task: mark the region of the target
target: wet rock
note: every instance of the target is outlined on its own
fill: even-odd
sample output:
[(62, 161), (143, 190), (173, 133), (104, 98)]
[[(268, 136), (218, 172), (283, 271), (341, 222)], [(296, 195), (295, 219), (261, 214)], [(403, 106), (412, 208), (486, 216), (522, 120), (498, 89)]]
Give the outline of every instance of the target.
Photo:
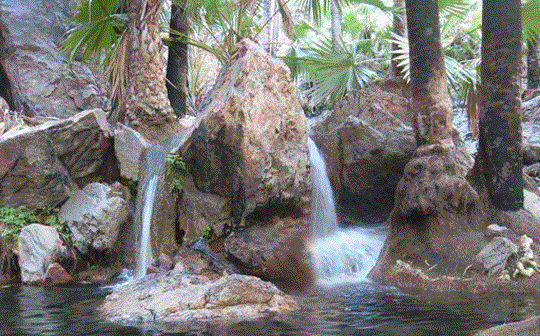
[(276, 314), (283, 314), (299, 309), (293, 298), (283, 293), (272, 284), (255, 277), (242, 275), (229, 275), (213, 280), (202, 276), (183, 274), (151, 274), (131, 284), (119, 288), (113, 293), (108, 295), (101, 310), (109, 320), (117, 322), (136, 322), (147, 321), (181, 323), (219, 323), (254, 319)]
[(308, 228), (305, 222), (291, 218), (274, 218), (270, 225), (261, 226), (254, 226), (247, 230), (235, 232), (225, 239), (226, 251), (242, 272), (254, 275), (292, 289), (302, 289), (312, 284), (313, 278), (309, 256), (305, 249), (305, 241), (308, 236)]
[(538, 331), (540, 330), (540, 316), (535, 316), (530, 318), (523, 321), (518, 322), (506, 323), (505, 324), (487, 329), (478, 333), (477, 336), (531, 336), (538, 335)]
[(106, 167), (107, 159), (111, 151), (112, 142), (111, 135), (102, 110), (89, 110), (80, 113), (68, 119), (47, 121), (36, 126), (14, 129), (0, 136), (0, 197), (4, 204), (13, 206), (24, 205), (36, 207), (42, 207), (46, 205), (58, 205), (67, 199), (70, 192), (77, 188), (77, 183), (85, 183), (94, 180), (106, 180), (108, 171)]
[(59, 220), (67, 223), (73, 236), (74, 243), (78, 250), (84, 254), (95, 251), (102, 253), (110, 253), (118, 237), (120, 226), (129, 219), (130, 213), (127, 203), (129, 199), (129, 190), (117, 182), (112, 185), (97, 183), (93, 183), (89, 184), (82, 189), (78, 191), (62, 206), (58, 216)]
[(43, 282), (43, 286), (57, 286), (73, 284), (74, 282), (73, 278), (69, 274), (59, 263), (54, 263), (49, 265), (46, 272)]
[(19, 265), (21, 273), (21, 281), (24, 283), (31, 283), (42, 282), (45, 276), (47, 270), (50, 264), (62, 259), (68, 258), (70, 255), (67, 249), (63, 244), (57, 231), (53, 228), (48, 226), (37, 224), (31, 224), (23, 228), (20, 233), (18, 239)]
[(488, 272), (488, 275), (495, 275), (503, 271), (506, 267), (508, 259), (511, 255), (518, 252), (518, 246), (507, 238), (501, 237), (494, 237), (480, 252), (476, 257), (476, 260), (481, 263)]
[(535, 93), (530, 95), (535, 97), (523, 101), (522, 106), (522, 116), (523, 122), (536, 122), (534, 123), (540, 122), (540, 96)]
[(372, 206), (380, 203), (382, 208), (390, 209), (393, 202), (393, 194), (405, 166), (416, 147), (409, 100), (406, 96), (406, 83), (395, 80), (371, 82), (361, 90), (349, 92), (337, 106), (327, 119), (313, 127), (313, 138), (326, 159), (329, 176), (337, 197), (343, 201), (349, 200), (352, 205), (366, 203)]
[(60, 50), (59, 45), (65, 33), (70, 28), (65, 25), (65, 20), (73, 13), (67, 2), (59, 0), (45, 1), (20, 1), (11, 0), (3, 2), (0, 20), (3, 56), (0, 63), (7, 80), (2, 90), (10, 105), (13, 110), (22, 111), (25, 116), (52, 116), (62, 118), (67, 118), (83, 110), (94, 108), (109, 109), (110, 102), (104, 84), (92, 72), (87, 66), (77, 61), (69, 63), (64, 54)]
[(158, 258), (155, 259), (150, 266), (147, 271), (147, 273), (161, 273), (169, 271), (174, 267), (173, 262), (168, 256), (163, 253), (161, 253)]

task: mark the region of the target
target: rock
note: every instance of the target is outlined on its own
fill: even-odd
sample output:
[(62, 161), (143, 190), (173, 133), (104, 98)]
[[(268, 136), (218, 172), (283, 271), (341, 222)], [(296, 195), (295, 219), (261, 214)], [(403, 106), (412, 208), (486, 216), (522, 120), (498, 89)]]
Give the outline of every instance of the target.
[(177, 253), (174, 258), (174, 273), (190, 274), (195, 275), (202, 275), (210, 279), (214, 279), (222, 275), (222, 273), (217, 271), (216, 268), (212, 266), (207, 258), (206, 258), (199, 252), (190, 248), (182, 247)]
[(128, 208), (129, 192), (127, 188), (117, 182), (110, 186), (99, 183), (93, 183), (89, 184), (77, 192), (62, 206), (58, 216), (59, 220), (67, 223), (73, 236), (74, 243), (78, 250), (84, 254), (95, 251), (102, 253), (110, 253), (118, 237), (120, 226), (130, 218), (130, 212)]
[(232, 210), (231, 199), (213, 194), (200, 192), (195, 186), (191, 177), (188, 176), (184, 178), (184, 190), (178, 206), (178, 221), (185, 233), (185, 237), (192, 239), (200, 237), (205, 229), (212, 227), (216, 235), (222, 235), (224, 226), (232, 226), (234, 219), (232, 215)]
[(507, 238), (501, 237), (494, 237), (491, 242), (486, 245), (480, 252), (476, 257), (476, 260), (481, 263), (488, 272), (488, 275), (495, 275), (499, 273), (505, 269), (509, 257), (513, 254), (518, 253), (518, 246), (511, 241)]
[(272, 284), (252, 276), (238, 275), (229, 275), (213, 280), (200, 276), (184, 274), (152, 274), (125, 286), (120, 287), (114, 292), (106, 297), (104, 304), (100, 310), (110, 321), (128, 323), (147, 321), (181, 324), (185, 323), (191, 326), (197, 323), (218, 323), (235, 322), (260, 318), (271, 315), (288, 313), (298, 309), (298, 305), (293, 298), (283, 293)]
[(22, 129), (14, 129), (0, 136), (0, 194), (3, 204), (15, 206), (24, 205), (38, 207), (58, 205), (67, 199), (70, 192), (77, 188), (77, 183), (84, 184), (91, 181), (108, 179), (107, 158), (111, 155), (112, 145), (111, 135), (102, 110), (88, 110), (80, 113), (68, 119), (51, 121), (31, 127), (26, 127)]
[(139, 181), (139, 171), (143, 154), (146, 149), (150, 147), (150, 143), (141, 134), (129, 127), (122, 124), (118, 123), (114, 131), (114, 146), (116, 157), (119, 163), (120, 169), (120, 175), (124, 178), (135, 183)]
[(221, 233), (225, 225), (234, 229), (240, 227), (244, 230), (228, 238), (227, 250), (239, 267), (246, 273), (299, 286), (310, 282), (311, 278), (304, 251), (304, 243), (310, 205), (309, 155), (307, 145), (307, 122), (288, 69), (283, 63), (271, 57), (261, 48), (247, 39), (237, 45), (229, 62), (222, 70), (196, 129), (180, 149), (187, 166), (188, 175), (184, 180), (184, 191), (179, 203), (179, 225), (188, 237), (199, 234), (208, 227), (212, 227), (217, 234)]
[(147, 271), (147, 273), (161, 273), (170, 271), (173, 267), (173, 263), (171, 259), (166, 255), (163, 253), (161, 253), (158, 258), (155, 259), (152, 263)]
[(56, 286), (73, 284), (74, 282), (73, 278), (69, 274), (61, 265), (57, 263), (53, 263), (48, 266), (44, 279), (43, 284), (45, 286)]
[(330, 180), (337, 196), (342, 202), (348, 200), (351, 205), (357, 208), (357, 204), (370, 204), (371, 209), (375, 203), (386, 209), (390, 209), (393, 203), (393, 194), (405, 166), (416, 147), (409, 100), (404, 94), (406, 87), (405, 82), (393, 80), (373, 81), (360, 90), (349, 92), (337, 106), (327, 119), (313, 127), (313, 138), (325, 157)]
[(302, 289), (312, 284), (313, 276), (310, 264), (310, 259), (305, 249), (305, 241), (308, 236), (308, 227), (297, 220), (290, 218), (276, 218), (268, 225), (251, 227), (247, 230), (235, 232), (225, 239), (226, 251), (242, 272), (260, 277), (264, 279), (292, 289)]
[(540, 330), (540, 316), (534, 316), (523, 321), (517, 322), (508, 323), (481, 331), (477, 336), (533, 336), (538, 335), (538, 330)]
[(21, 273), (21, 281), (24, 283), (31, 283), (42, 282), (50, 264), (62, 259), (68, 258), (70, 255), (67, 249), (63, 244), (57, 231), (51, 227), (39, 224), (31, 224), (23, 228), (20, 233), (18, 239), (19, 265)]
[(3, 56), (0, 63), (7, 80), (1, 91), (13, 110), (22, 111), (25, 116), (52, 116), (62, 118), (67, 118), (85, 109), (96, 108), (108, 110), (110, 104), (104, 84), (93, 74), (87, 66), (77, 61), (70, 64), (58, 47), (69, 27), (65, 26), (65, 20), (73, 14), (72, 10), (67, 2), (61, 0), (24, 2), (12, 0), (8, 0), (3, 5), (0, 20)]
[(531, 165), (540, 162), (540, 135), (538, 134), (540, 130), (540, 115), (537, 121), (533, 122), (523, 122), (523, 157), (524, 165)]
[(540, 96), (536, 95), (535, 97), (526, 101), (523, 101), (522, 106), (522, 118), (523, 122), (536, 122), (534, 123), (540, 122)]
[(271, 57), (261, 48), (248, 40), (244, 40), (237, 45), (227, 66), (222, 70), (213, 90), (209, 105), (204, 110), (200, 124), (182, 148), (182, 155), (199, 191), (231, 199), (234, 217), (239, 220), (257, 211), (277, 212), (285, 207), (307, 212), (309, 189), (309, 164), (307, 144), (307, 128), (306, 119), (296, 94), (296, 89), (290, 77), (289, 71), (283, 63)]
[(527, 210), (533, 214), (533, 215), (539, 219), (540, 219), (540, 198), (538, 195), (527, 190), (524, 190), (524, 202), (523, 206), (525, 210)]

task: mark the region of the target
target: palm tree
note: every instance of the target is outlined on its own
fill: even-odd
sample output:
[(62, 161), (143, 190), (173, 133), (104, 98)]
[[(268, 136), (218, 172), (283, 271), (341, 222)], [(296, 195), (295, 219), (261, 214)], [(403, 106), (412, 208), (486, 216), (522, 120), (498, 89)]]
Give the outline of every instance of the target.
[[(169, 51), (167, 67), (167, 84), (168, 96), (172, 107), (178, 117), (180, 117), (186, 114), (186, 104), (188, 85), (188, 44), (184, 41), (169, 42)], [(178, 37), (189, 36), (189, 23), (186, 11), (187, 0), (179, 0), (181, 4), (171, 4), (170, 30), (173, 35), (175, 31), (179, 33)]]
[(171, 106), (167, 94), (165, 69), (161, 54), (162, 44), (158, 22), (158, 17), (164, 0), (134, 0), (128, 2), (128, 12), (129, 22), (123, 38), (127, 39), (127, 74), (125, 104), (125, 118), (127, 123), (140, 132), (152, 141), (158, 141), (176, 132), (178, 128), (177, 119)]
[(523, 207), (522, 144), (522, 133), (520, 87), (522, 45), (521, 2), (517, 0), (498, 1), (494, 0), (483, 0), (481, 95), (479, 154), (485, 178), (485, 183), (492, 205), (498, 210), (517, 210)]
[[(393, 0), (393, 7), (399, 10), (394, 13), (393, 22), (393, 31), (396, 36), (406, 37), (406, 20), (404, 14), (399, 12), (405, 8), (405, 0)], [(397, 57), (399, 46), (397, 42), (392, 42), (391, 48), (392, 54), (390, 69), (389, 73), (393, 77), (403, 77), (404, 67), (399, 65), (401, 63)]]
[(538, 41), (529, 41), (527, 44), (527, 89), (531, 90), (540, 88), (540, 65), (538, 55)]
[(414, 121), (416, 132), (417, 146), (437, 143), (443, 140), (451, 139), (452, 111), (452, 105), (446, 84), (445, 70), (440, 38), (438, 1), (428, 0), (406, 0), (406, 8), (410, 54), (410, 68), (412, 95), (412, 108), (415, 114)]

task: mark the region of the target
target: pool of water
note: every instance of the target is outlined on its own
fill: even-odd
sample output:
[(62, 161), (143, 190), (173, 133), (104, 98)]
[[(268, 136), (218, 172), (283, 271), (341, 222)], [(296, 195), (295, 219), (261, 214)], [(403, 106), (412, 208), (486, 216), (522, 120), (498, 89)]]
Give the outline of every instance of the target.
[(405, 335), (471, 335), (474, 331), (507, 322), (522, 320), (540, 312), (540, 298), (520, 295), (494, 295), (484, 296), (462, 295), (416, 295), (404, 294), (393, 288), (383, 287), (367, 282), (328, 288), (317, 288), (297, 296), (303, 309), (287, 317), (273, 317), (230, 325), (210, 324), (200, 325), (195, 322), (191, 325), (157, 325), (151, 324), (126, 326), (107, 323), (98, 313), (99, 307), (110, 290), (96, 286), (79, 286), (63, 288), (46, 288), (25, 286), (5, 287), (0, 289), (0, 335), (202, 335)]

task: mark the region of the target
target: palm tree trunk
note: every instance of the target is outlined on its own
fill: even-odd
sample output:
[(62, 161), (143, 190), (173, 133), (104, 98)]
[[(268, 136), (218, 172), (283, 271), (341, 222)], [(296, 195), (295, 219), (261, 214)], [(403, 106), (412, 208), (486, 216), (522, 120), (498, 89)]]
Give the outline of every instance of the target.
[(342, 37), (342, 19), (341, 12), (336, 3), (335, 0), (330, 0), (331, 18), (331, 26), (332, 42), (332, 46), (335, 48), (341, 45)]
[(492, 205), (499, 210), (517, 210), (523, 207), (522, 146), (521, 104), (520, 93), (521, 57), (521, 2), (517, 0), (500, 1), (496, 0), (483, 0), (483, 6), (481, 88), (482, 92), (479, 127), (479, 153), (482, 163), (486, 186)]
[[(393, 32), (397, 35), (402, 36), (406, 36), (406, 20), (405, 15), (397, 14), (394, 13), (393, 20)], [(398, 66), (399, 61), (396, 59), (397, 55), (392, 52), (391, 58), (390, 75), (393, 77), (403, 77), (403, 68)], [(394, 0), (393, 3), (394, 9), (404, 10), (405, 6), (405, 0)], [(391, 43), (391, 51), (397, 51), (399, 48), (397, 43)]]
[(446, 83), (444, 65), (440, 39), (438, 1), (430, 0), (406, 0), (406, 6), (410, 59), (412, 96), (412, 107), (415, 114), (414, 119), (416, 134), (417, 146), (438, 143), (442, 141), (451, 141), (452, 105)]
[[(180, 117), (186, 114), (186, 102), (188, 83), (188, 47), (187, 43), (181, 42), (175, 42), (170, 44), (167, 68), (167, 82), (166, 84), (171, 105), (176, 115)], [(175, 5), (171, 5), (171, 17), (170, 28), (188, 37), (189, 32), (188, 19), (184, 8), (188, 0), (183, 0), (183, 4), (179, 6)]]
[(538, 57), (538, 41), (532, 43), (530, 42), (528, 43), (527, 64), (527, 89), (531, 90), (534, 89), (538, 89), (540, 86), (540, 65)]
[(162, 43), (158, 27), (158, 14), (164, 0), (131, 0), (128, 5), (129, 22), (128, 27), (128, 72), (126, 106), (126, 118), (128, 123), (152, 141), (158, 141), (175, 132), (178, 127), (177, 120), (169, 101), (165, 81), (165, 69), (162, 54)]

